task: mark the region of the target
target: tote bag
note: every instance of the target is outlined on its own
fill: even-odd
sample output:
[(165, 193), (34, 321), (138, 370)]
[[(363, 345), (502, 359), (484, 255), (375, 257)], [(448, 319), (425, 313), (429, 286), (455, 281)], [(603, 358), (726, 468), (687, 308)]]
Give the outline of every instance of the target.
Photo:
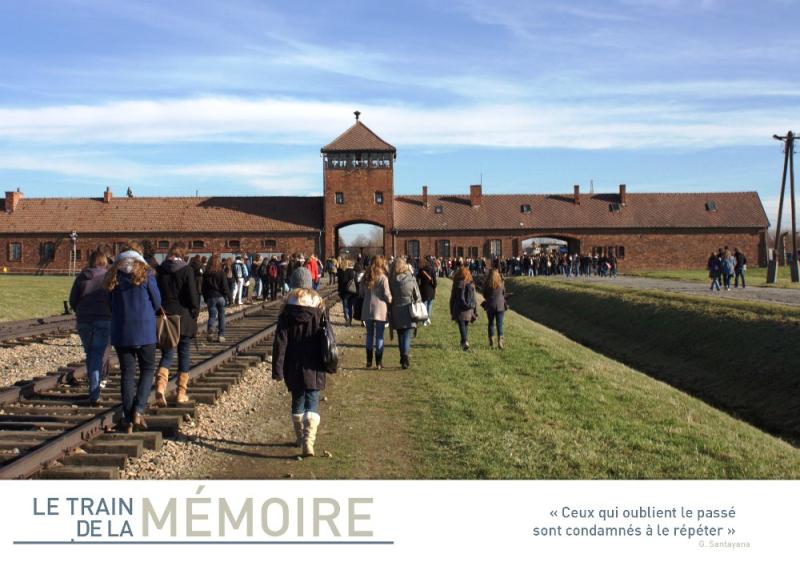
[(321, 327), (322, 331), (321, 344), (322, 361), (324, 370), (328, 373), (333, 374), (337, 372), (339, 359), (338, 347), (335, 338), (334, 332), (332, 326), (329, 321), (327, 315), (327, 310), (322, 312), (321, 323)]
[(167, 350), (177, 347), (180, 337), (180, 327), (181, 315), (167, 315), (163, 307), (160, 307), (156, 319), (157, 347), (162, 350)]
[(411, 319), (415, 322), (423, 322), (429, 319), (426, 305), (422, 301), (417, 287), (415, 285), (412, 295), (413, 299), (410, 310)]

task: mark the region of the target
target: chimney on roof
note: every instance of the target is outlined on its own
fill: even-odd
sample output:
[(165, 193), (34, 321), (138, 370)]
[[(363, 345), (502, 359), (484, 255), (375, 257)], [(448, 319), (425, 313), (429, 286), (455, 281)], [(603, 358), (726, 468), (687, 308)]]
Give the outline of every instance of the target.
[(626, 184), (620, 184), (619, 187), (619, 202), (622, 206), (626, 204)]
[(5, 211), (12, 214), (23, 197), (23, 193), (19, 187), (14, 191), (5, 191)]
[(580, 186), (575, 184), (573, 188), (574, 202), (577, 205), (581, 204), (580, 203)]
[(428, 197), (428, 186), (426, 185), (422, 187), (422, 202), (424, 207), (426, 208), (429, 206)]
[(107, 186), (106, 190), (104, 191), (103, 198), (103, 202), (107, 204), (110, 203), (113, 196), (110, 186)]
[(128, 198), (132, 198), (135, 196), (131, 187), (128, 187), (127, 190), (127, 196)]
[(476, 185), (470, 185), (470, 205), (473, 207), (478, 207), (481, 205), (482, 193), (482, 187), (481, 183)]

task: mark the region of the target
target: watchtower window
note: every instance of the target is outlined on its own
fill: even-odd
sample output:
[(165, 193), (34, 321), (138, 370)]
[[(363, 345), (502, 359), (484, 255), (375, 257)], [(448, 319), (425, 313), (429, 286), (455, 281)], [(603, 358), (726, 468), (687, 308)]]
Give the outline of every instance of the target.
[(437, 214), (442, 214), (443, 212), (443, 206), (439, 205), (436, 205), (434, 208), (434, 213)]
[(383, 192), (379, 191), (376, 191), (374, 195), (375, 204), (382, 205), (384, 202)]
[(336, 192), (335, 195), (335, 203), (339, 205), (340, 205), (344, 204), (344, 194), (341, 192)]
[(712, 212), (716, 212), (717, 210), (716, 202), (714, 201), (708, 201), (710, 202), (706, 202), (705, 206), (707, 211)]
[(531, 208), (530, 204), (522, 204), (520, 208), (522, 214), (523, 213), (524, 214), (531, 213)]

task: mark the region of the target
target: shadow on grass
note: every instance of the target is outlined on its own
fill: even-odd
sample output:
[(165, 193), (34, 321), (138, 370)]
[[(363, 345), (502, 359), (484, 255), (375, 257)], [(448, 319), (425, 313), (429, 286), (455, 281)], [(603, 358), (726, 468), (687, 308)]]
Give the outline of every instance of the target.
[(785, 438), (797, 446), (800, 442), (800, 354), (796, 351), (800, 334), (800, 311), (775, 306), (769, 311), (688, 297), (646, 292), (614, 292), (523, 280), (510, 280), (516, 295), (510, 300), (514, 310), (565, 335), (579, 343), (627, 364), (709, 403), (768, 432)]

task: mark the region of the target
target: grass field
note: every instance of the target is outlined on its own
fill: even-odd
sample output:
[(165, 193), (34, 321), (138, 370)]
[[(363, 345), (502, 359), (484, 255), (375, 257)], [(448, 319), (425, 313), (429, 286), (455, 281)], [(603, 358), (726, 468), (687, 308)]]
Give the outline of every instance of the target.
[[(687, 281), (705, 283), (710, 283), (707, 269), (679, 270), (675, 270), (646, 270), (626, 272), (625, 275), (638, 276), (659, 279), (666, 279)], [(767, 272), (766, 268), (749, 268), (746, 274), (747, 287), (770, 287), (793, 288), (800, 288), (800, 283), (791, 283), (789, 275), (789, 269), (784, 267), (779, 270), (778, 279), (774, 285), (766, 283)]]
[(795, 441), (800, 440), (800, 395), (797, 391), (800, 357), (796, 350), (800, 329), (800, 308), (740, 301), (714, 299), (662, 292), (620, 289), (604, 285), (515, 279), (509, 282), (513, 307), (525, 315), (551, 327), (576, 340), (683, 389), (764, 429)]
[(5, 321), (48, 316), (63, 313), (63, 301), (68, 300), (70, 291), (74, 278), (63, 276), (42, 276), (0, 275), (0, 321)]
[(594, 352), (510, 310), (506, 316), (506, 351), (488, 349), (485, 314), (471, 329), (472, 350), (465, 354), (458, 349), (458, 331), (446, 312), (450, 283), (443, 279), (436, 298), (432, 327), (421, 328), (412, 346), (412, 369), (401, 371), (396, 343), (387, 348), (384, 371), (364, 370), (363, 328), (337, 329), (345, 353), (343, 371), (332, 378), (322, 406), (323, 423), (318, 444), (335, 452), (333, 458), (306, 459), (301, 474), (321, 478), (503, 478), (507, 479), (666, 478), (800, 478), (800, 450), (670, 386)]

